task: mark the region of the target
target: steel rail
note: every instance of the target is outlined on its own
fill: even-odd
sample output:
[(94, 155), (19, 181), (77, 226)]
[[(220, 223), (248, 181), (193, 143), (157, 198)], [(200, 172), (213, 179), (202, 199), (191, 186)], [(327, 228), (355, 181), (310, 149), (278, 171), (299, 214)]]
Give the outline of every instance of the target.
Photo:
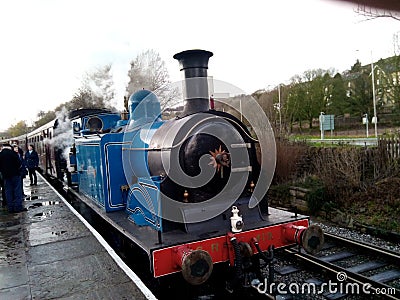
[[(317, 268), (328, 272), (331, 274), (336, 276), (340, 273), (345, 273), (347, 276), (346, 280), (348, 280), (354, 283), (357, 283), (360, 287), (366, 285), (364, 284), (369, 284), (369, 290), (373, 292), (372, 295), (379, 295), (383, 299), (388, 299), (399, 300), (400, 295), (400, 291), (393, 287), (383, 283), (375, 281), (363, 275), (346, 270), (346, 268), (341, 267), (332, 263), (323, 261), (316, 257), (297, 250), (289, 249), (285, 249), (285, 252), (295, 256), (300, 260), (304, 262), (309, 266), (312, 266)], [(393, 288), (395, 291), (394, 295), (390, 294), (381, 294), (377, 291), (393, 291)]]
[(378, 254), (380, 258), (381, 257), (390, 261), (394, 264), (400, 266), (400, 253), (387, 249), (383, 249), (380, 247), (351, 239), (347, 238), (344, 238), (340, 236), (324, 232), (324, 236), (347, 246), (351, 246), (356, 248), (365, 250), (371, 253)]

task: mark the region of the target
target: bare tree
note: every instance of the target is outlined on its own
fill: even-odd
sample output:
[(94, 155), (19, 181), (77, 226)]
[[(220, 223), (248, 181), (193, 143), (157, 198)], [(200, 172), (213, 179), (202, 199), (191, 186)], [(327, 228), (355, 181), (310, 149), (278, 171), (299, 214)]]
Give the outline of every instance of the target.
[(94, 71), (88, 72), (84, 75), (81, 86), (78, 90), (73, 96), (72, 100), (55, 109), (60, 110), (64, 106), (70, 110), (84, 108), (105, 108), (114, 109), (112, 102), (115, 95), (114, 84), (111, 71), (111, 64), (107, 64), (107, 65), (95, 68)]
[(356, 13), (360, 15), (365, 17), (368, 21), (369, 20), (380, 18), (392, 18), (392, 19), (400, 21), (400, 12), (399, 10), (400, 6), (397, 7), (397, 10), (393, 10), (396, 8), (394, 7), (381, 5), (377, 6), (371, 5), (371, 3), (367, 3), (364, 1), (359, 1), (357, 7), (355, 10)]
[(127, 95), (130, 95), (138, 90), (145, 89), (155, 92), (159, 98), (162, 106), (166, 106), (172, 100), (176, 98), (179, 93), (176, 89), (171, 87), (168, 72), (165, 63), (160, 56), (155, 50), (148, 50), (141, 53), (131, 62), (131, 67), (128, 73), (130, 80), (126, 89)]
[(85, 73), (87, 74), (83, 81), (83, 85), (82, 90), (90, 92), (92, 100), (93, 105), (98, 107), (112, 108), (112, 104), (111, 102), (114, 98), (115, 94), (113, 78), (111, 71), (111, 63), (104, 66), (98, 67), (92, 72)]
[(400, 56), (400, 32), (396, 32), (393, 36), (393, 42), (394, 52), (395, 56)]
[(400, 14), (400, 2), (395, 0), (340, 0), (340, 1), (352, 3), (358, 5), (356, 11), (371, 17), (371, 18), (382, 17), (390, 17), (399, 20)]

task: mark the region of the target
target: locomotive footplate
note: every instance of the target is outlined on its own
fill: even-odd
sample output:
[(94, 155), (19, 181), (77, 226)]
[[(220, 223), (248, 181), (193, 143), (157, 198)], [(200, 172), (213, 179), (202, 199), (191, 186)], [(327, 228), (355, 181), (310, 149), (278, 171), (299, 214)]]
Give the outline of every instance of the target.
[(308, 218), (299, 218), (296, 220), (291, 219), (283, 222), (282, 217), (276, 224), (267, 221), (263, 224), (258, 224), (260, 228), (248, 229), (238, 233), (226, 232), (220, 232), (213, 237), (205, 238), (201, 238), (197, 237), (197, 240), (193, 242), (182, 243), (172, 246), (152, 250), (152, 256), (154, 269), (153, 276), (158, 277), (181, 271), (181, 266), (177, 262), (179, 253), (183, 247), (188, 251), (204, 251), (209, 254), (213, 264), (223, 262), (230, 262), (230, 265), (233, 266), (235, 257), (235, 252), (230, 240), (235, 236), (237, 243), (243, 243), (250, 246), (249, 252), (258, 253), (253, 241), (257, 241), (261, 251), (268, 251), (270, 246), (278, 248), (295, 244), (297, 242), (285, 234), (284, 226), (308, 227), (309, 222)]
[[(311, 243), (311, 247), (318, 248), (323, 241), (323, 236), (317, 236), (313, 230), (305, 231), (309, 226), (309, 217), (307, 216), (277, 209), (269, 208), (269, 215), (264, 215), (262, 220), (250, 222), (243, 215), (244, 225), (242, 232), (231, 233), (230, 220), (226, 220), (227, 226), (218, 228), (212, 225), (209, 232), (201, 231), (201, 234), (189, 233), (179, 230), (173, 230), (162, 233), (162, 244), (159, 243), (159, 232), (144, 226), (137, 226), (129, 220), (123, 211), (118, 211), (105, 215), (101, 208), (96, 205), (89, 199), (77, 193), (78, 197), (127, 238), (139, 246), (149, 257), (153, 275), (159, 277), (189, 269), (193, 267), (201, 278), (206, 278), (215, 263), (228, 262), (232, 266), (234, 259), (234, 249), (230, 240), (233, 234), (238, 243), (250, 245), (252, 253), (259, 253), (253, 242), (256, 241), (261, 251), (267, 251), (272, 245), (275, 249), (282, 247), (293, 245), (300, 242), (307, 245)], [(300, 241), (303, 236), (310, 241)], [(201, 283), (197, 277), (193, 281)], [(72, 194), (76, 192), (71, 190)]]

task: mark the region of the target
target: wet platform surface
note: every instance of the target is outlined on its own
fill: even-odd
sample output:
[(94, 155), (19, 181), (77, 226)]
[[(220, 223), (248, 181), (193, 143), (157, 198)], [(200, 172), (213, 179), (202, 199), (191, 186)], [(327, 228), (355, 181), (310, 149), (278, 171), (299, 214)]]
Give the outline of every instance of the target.
[(24, 190), (26, 197), (24, 204), (28, 211), (10, 215), (5, 208), (0, 208), (0, 299), (147, 299), (152, 298), (143, 293), (132, 280), (117, 264), (107, 251), (90, 231), (48, 185), (43, 179), (38, 177), (38, 186), (29, 186), (29, 180), (25, 179)]

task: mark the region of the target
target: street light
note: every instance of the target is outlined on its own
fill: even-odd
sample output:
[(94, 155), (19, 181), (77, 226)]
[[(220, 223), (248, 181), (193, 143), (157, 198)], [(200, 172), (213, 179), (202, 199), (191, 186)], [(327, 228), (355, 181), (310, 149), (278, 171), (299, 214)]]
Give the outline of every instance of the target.
[(281, 116), (281, 99), (280, 84), (278, 84), (278, 98), (279, 106), (278, 110), (279, 114), (279, 132), (281, 136), (282, 119)]
[[(377, 121), (376, 102), (375, 87), (374, 68), (372, 52), (372, 49), (371, 52), (371, 75), (373, 94), (373, 103), (374, 115), (372, 119), (372, 123), (374, 124), (375, 137), (377, 138), (378, 135), (377, 130)], [(360, 50), (356, 50), (357, 53)]]
[[(372, 50), (371, 52), (371, 67), (372, 81), (373, 97), (373, 101), (374, 115), (373, 120), (372, 120), (374, 124), (375, 137), (376, 139), (378, 135), (377, 130), (377, 120), (376, 103), (375, 86), (374, 72), (374, 68), (372, 54)], [(368, 138), (368, 135), (367, 136)]]
[[(277, 111), (278, 109), (279, 119), (279, 135), (281, 135), (282, 131), (282, 118), (281, 111), (282, 107), (281, 100), (281, 84), (279, 83), (277, 87), (278, 93), (278, 103), (274, 103), (273, 106)], [(275, 90), (275, 88), (273, 88), (269, 91), (271, 92)], [(268, 88), (272, 87), (269, 84)]]
[(366, 136), (368, 139), (369, 135), (368, 124), (369, 123), (368, 119), (368, 115), (367, 113), (363, 115), (363, 118), (362, 123), (365, 124), (366, 124)]
[(324, 117), (325, 113), (324, 112), (320, 112), (319, 120), (320, 122), (321, 139), (322, 141), (324, 138), (324, 125), (323, 127), (324, 121)]

